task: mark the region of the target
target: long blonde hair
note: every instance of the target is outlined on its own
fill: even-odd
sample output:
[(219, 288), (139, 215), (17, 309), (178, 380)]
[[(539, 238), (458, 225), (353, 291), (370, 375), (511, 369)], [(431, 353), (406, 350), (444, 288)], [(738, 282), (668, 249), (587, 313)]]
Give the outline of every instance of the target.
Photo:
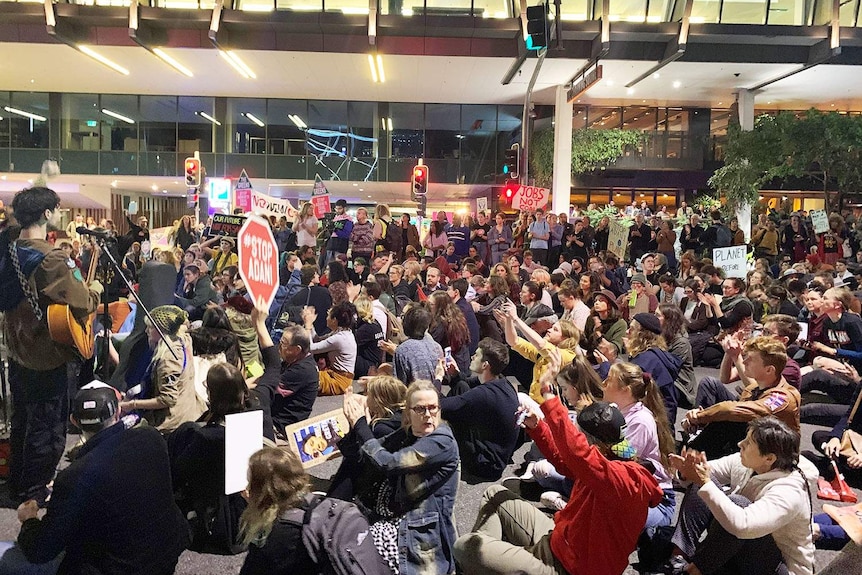
[(406, 261), (403, 265), (405, 272), (405, 277), (408, 281), (412, 281), (412, 279), (418, 279), (421, 284), (421, 266), (419, 262), (413, 261)]
[(626, 346), (630, 359), (652, 347), (656, 347), (667, 352), (667, 345), (665, 339), (661, 336), (642, 328), (636, 320), (631, 320), (629, 327), (629, 336)]
[(381, 376), (372, 377), (367, 384), (367, 400), (372, 419), (370, 426), (379, 421), (391, 417), (398, 411), (404, 411), (407, 393), (407, 389), (400, 380), (392, 376)]
[(379, 203), (375, 208), (374, 213), (374, 218), (375, 220), (379, 219), (383, 219), (385, 217), (391, 218), (391, 213), (388, 204)]
[(562, 334), (564, 338), (557, 347), (571, 351), (575, 351), (579, 344), (581, 336), (581, 332), (573, 322), (567, 319), (563, 319), (558, 322)]
[(374, 321), (373, 312), (373, 305), (370, 299), (364, 295), (360, 295), (354, 302), (358, 317), (368, 323)]
[(253, 454), (249, 460), (248, 473), (248, 504), (240, 519), (240, 534), (244, 544), (255, 543), (261, 545), (267, 538), (279, 513), (297, 506), (310, 489), (310, 480), (297, 455), (290, 450), (266, 447)]
[(297, 213), (295, 220), (295, 225), (301, 222), (313, 214), (313, 205), (309, 202), (305, 202)]

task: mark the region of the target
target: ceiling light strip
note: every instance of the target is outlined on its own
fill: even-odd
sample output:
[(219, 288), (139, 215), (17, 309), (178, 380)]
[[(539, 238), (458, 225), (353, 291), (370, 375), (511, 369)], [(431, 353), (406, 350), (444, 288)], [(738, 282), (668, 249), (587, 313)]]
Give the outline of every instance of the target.
[(42, 122), (46, 121), (46, 117), (15, 108), (9, 106), (5, 106), (4, 110), (10, 113), (13, 113), (33, 120), (42, 121)]
[(265, 123), (251, 113), (244, 113), (240, 114), (242, 115), (260, 127), (264, 127)]
[(165, 52), (165, 51), (160, 48), (153, 48), (152, 52), (158, 57), (166, 63), (182, 74), (190, 78), (193, 77), (193, 73), (187, 68)]
[(372, 78), (373, 82), (376, 83), (380, 80), (379, 79), (373, 54), (372, 56), (370, 53), (367, 57)]
[(218, 126), (221, 126), (221, 122), (220, 122), (214, 117), (207, 113), (203, 111), (201, 111), (197, 114), (214, 124)]
[(376, 57), (376, 61), (380, 80), (381, 83), (385, 83), (386, 80), (382, 57), (379, 53)]
[(108, 109), (101, 109), (102, 113), (114, 118), (130, 124), (134, 124), (135, 122), (134, 120), (128, 117)]
[(106, 66), (119, 73), (127, 76), (130, 74), (129, 70), (92, 50), (89, 46), (83, 45), (77, 45), (76, 47), (79, 51)]
[(237, 65), (241, 69), (246, 73), (248, 77), (252, 79), (256, 79), (257, 77), (255, 73), (235, 52), (231, 51), (225, 51), (227, 57)]
[(288, 117), (299, 129), (303, 130), (308, 127), (306, 123), (297, 115), (293, 114), (289, 114)]

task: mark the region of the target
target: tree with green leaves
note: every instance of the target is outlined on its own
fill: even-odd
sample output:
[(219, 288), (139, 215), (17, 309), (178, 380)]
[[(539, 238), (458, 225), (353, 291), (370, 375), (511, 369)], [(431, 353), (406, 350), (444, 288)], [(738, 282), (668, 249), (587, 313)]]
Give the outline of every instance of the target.
[[(617, 129), (605, 130), (581, 129), (573, 132), (572, 141), (572, 177), (608, 167), (623, 156), (628, 148), (635, 148), (642, 143), (642, 133), (637, 131)], [(554, 144), (554, 131), (550, 129), (535, 133), (530, 144), (530, 172), (536, 180), (537, 185), (550, 186), (553, 178)]]

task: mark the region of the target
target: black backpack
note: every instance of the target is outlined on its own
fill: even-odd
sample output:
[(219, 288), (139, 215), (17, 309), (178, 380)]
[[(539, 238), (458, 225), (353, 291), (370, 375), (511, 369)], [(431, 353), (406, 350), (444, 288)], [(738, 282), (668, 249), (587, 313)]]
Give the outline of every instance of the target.
[(722, 223), (715, 225), (715, 248), (731, 247), (733, 240), (733, 235), (729, 228)]
[(378, 252), (394, 252), (399, 258), (402, 245), (402, 237), (401, 228), (392, 220), (389, 221), (381, 220), (386, 229), (385, 230), (382, 238), (378, 243)]
[(324, 575), (390, 575), (391, 571), (388, 565), (378, 552), (372, 537), (368, 520), (355, 504), (317, 494), (306, 495), (307, 509), (295, 508), (286, 511), (279, 516), (281, 520), (302, 527), (302, 541), (310, 558)]

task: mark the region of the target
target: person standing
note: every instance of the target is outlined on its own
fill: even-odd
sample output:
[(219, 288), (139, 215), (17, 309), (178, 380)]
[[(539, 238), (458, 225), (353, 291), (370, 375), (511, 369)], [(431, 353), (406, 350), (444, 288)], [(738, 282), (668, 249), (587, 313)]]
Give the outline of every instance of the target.
[(0, 267), (7, 279), (0, 293), (0, 309), (5, 311), (3, 330), (9, 354), (9, 377), (12, 402), (10, 479), (13, 491), (23, 501), (34, 499), (42, 506), (50, 493), (49, 486), (65, 447), (68, 401), (67, 363), (79, 356), (74, 349), (51, 339), (47, 323), (47, 307), (52, 304), (67, 304), (76, 316), (85, 317), (97, 310), (103, 287), (97, 280), (86, 286), (80, 271), (62, 249), (54, 247), (45, 240), (49, 229), (58, 229), (61, 216), (60, 199), (53, 190), (43, 187), (33, 187), (17, 193), (11, 205), (19, 227), (7, 228), (0, 237)]
[(339, 254), (347, 254), (349, 243), (354, 224), (352, 219), (346, 212), (346, 208), (347, 202), (343, 199), (339, 199), (335, 204), (335, 215), (333, 221), (333, 230), (326, 244), (323, 264), (320, 269), (324, 268)]
[(296, 216), (293, 228), (297, 235), (297, 243), (298, 247), (309, 246), (316, 249), (316, 240), (319, 229), (319, 222), (314, 213), (312, 203), (306, 202)]
[(490, 243), (491, 259), (491, 265), (494, 266), (504, 260), (506, 254), (512, 243), (512, 229), (505, 222), (505, 217), (502, 212), (498, 212), (495, 217), (495, 225), (489, 230), (488, 241)]
[(550, 235), (550, 228), (548, 223), (545, 219), (544, 209), (536, 209), (536, 221), (529, 226), (530, 240), (530, 250), (533, 252), (534, 260), (543, 266), (547, 260)]
[(369, 261), (373, 253), (374, 241), (374, 237), (373, 233), (374, 225), (368, 218), (368, 214), (366, 208), (358, 208), (356, 214), (357, 220), (354, 224), (350, 235), (351, 253), (354, 263), (357, 258), (362, 258), (365, 262)]

